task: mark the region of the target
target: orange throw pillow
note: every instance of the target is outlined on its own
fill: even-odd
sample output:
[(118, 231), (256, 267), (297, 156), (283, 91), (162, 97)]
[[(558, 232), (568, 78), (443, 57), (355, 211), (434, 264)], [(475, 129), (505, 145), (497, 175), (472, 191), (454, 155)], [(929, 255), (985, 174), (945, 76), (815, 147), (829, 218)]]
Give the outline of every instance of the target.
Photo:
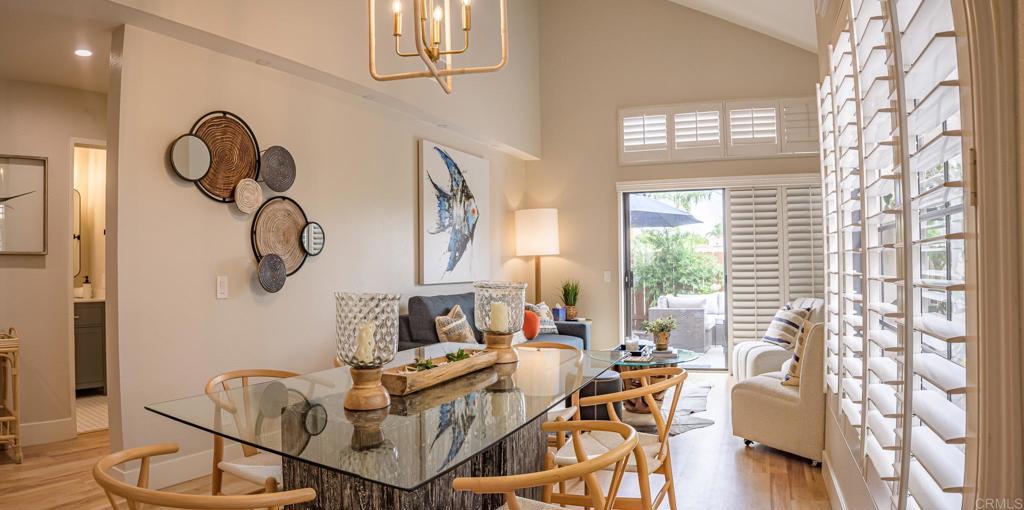
[(540, 327), (540, 318), (536, 313), (529, 310), (524, 310), (523, 332), (524, 336), (530, 341), (538, 336)]

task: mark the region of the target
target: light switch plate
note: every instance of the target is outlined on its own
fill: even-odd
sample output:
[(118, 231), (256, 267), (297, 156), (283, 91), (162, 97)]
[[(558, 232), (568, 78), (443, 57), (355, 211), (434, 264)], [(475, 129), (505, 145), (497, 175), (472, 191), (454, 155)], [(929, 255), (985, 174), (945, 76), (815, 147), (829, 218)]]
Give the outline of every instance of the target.
[(216, 279), (216, 299), (227, 299), (229, 294), (228, 289), (228, 275), (218, 275)]
[(604, 271), (604, 282), (609, 283), (611, 282), (611, 271)]

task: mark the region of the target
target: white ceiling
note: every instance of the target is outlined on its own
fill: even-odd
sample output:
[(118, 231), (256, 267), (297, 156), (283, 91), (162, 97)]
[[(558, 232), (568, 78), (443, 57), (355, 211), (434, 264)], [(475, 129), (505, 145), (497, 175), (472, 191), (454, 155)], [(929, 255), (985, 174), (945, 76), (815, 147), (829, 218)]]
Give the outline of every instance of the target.
[(676, 3), (764, 34), (814, 53), (817, 53), (816, 24), (812, 0), (670, 0)]
[[(109, 80), (109, 58), (111, 33), (116, 24), (60, 16), (26, 10), (0, 2), (0, 78), (44, 83), (99, 92), (106, 92)], [(92, 57), (84, 58), (73, 55), (76, 48), (84, 48), (93, 51)]]

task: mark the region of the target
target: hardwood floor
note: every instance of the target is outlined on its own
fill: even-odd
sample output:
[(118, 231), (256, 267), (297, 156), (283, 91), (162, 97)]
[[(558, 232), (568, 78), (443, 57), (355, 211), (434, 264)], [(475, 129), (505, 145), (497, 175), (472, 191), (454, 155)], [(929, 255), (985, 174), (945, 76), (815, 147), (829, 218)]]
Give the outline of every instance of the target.
[[(694, 373), (691, 378), (712, 378), (717, 382), (709, 397), (709, 411), (702, 415), (716, 420), (714, 425), (684, 433), (671, 439), (679, 509), (817, 510), (830, 508), (820, 468), (811, 467), (806, 460), (759, 445), (747, 449), (740, 439), (731, 435), (728, 401), (730, 383), (724, 375)], [(14, 465), (4, 453), (0, 453), (0, 510), (44, 509), (110, 510), (104, 494), (93, 481), (91, 471), (94, 462), (109, 450), (107, 432), (93, 432), (69, 441), (25, 448), (23, 465)], [(209, 476), (168, 488), (175, 491), (200, 494), (209, 492)], [(627, 477), (622, 484), (622, 495), (638, 494), (635, 477)], [(248, 484), (232, 479), (224, 490), (234, 493), (243, 492)], [(668, 508), (667, 501), (661, 508)]]

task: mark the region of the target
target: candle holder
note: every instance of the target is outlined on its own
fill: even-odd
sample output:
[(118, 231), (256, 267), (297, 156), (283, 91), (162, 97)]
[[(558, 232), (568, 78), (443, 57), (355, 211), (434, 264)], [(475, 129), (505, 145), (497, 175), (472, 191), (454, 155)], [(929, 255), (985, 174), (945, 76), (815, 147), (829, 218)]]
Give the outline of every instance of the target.
[(484, 340), (488, 349), (497, 352), (497, 364), (518, 362), (518, 355), (512, 347), (513, 334), (522, 330), (525, 301), (526, 284), (518, 282), (492, 282), (478, 282), (474, 284), (475, 296), (475, 306), (474, 315), (476, 327), (484, 332)]
[(345, 409), (359, 411), (383, 409), (390, 404), (390, 396), (381, 383), (382, 367), (393, 359), (397, 350), (398, 334), (398, 306), (400, 294), (352, 293), (338, 292), (336, 296), (337, 326), (337, 355), (350, 369), (353, 385), (346, 395), (343, 405)]

